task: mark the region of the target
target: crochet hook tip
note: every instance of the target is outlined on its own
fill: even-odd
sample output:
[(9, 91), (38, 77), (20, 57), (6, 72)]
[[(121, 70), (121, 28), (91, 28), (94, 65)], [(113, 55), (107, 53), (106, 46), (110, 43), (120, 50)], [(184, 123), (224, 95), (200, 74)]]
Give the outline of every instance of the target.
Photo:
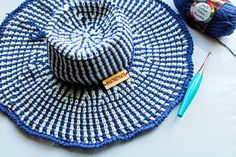
[(209, 52), (204, 62), (199, 70), (199, 73), (203, 74), (207, 63), (210, 55), (213, 53), (211, 52)]

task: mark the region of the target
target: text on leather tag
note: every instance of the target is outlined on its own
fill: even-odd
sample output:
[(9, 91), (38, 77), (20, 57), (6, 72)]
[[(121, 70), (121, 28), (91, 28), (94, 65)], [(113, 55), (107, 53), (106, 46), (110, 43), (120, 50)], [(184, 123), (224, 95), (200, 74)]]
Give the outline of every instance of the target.
[(119, 84), (124, 81), (125, 81), (130, 78), (129, 74), (128, 74), (127, 70), (123, 70), (102, 81), (103, 84), (106, 89), (109, 89)]

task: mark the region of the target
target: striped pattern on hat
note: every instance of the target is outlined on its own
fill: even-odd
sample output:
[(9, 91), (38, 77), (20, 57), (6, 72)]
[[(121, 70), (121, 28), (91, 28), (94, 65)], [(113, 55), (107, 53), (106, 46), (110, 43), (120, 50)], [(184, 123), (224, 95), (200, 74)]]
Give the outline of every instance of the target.
[[(168, 5), (158, 0), (95, 0), (91, 2), (80, 0), (27, 0), (7, 17), (0, 27), (0, 110), (10, 117), (24, 132), (37, 137), (44, 138), (65, 146), (87, 148), (97, 148), (116, 141), (129, 139), (143, 131), (158, 126), (171, 111), (182, 99), (193, 72), (192, 54), (193, 50), (192, 39), (183, 22)], [(104, 78), (122, 69), (127, 69), (131, 78), (113, 88), (106, 90), (97, 84)]]
[(92, 2), (74, 2), (66, 5), (60, 10), (54, 14), (46, 29), (49, 49), (49, 61), (53, 71), (57, 77), (65, 81), (86, 85), (94, 85), (98, 84), (103, 80), (112, 75), (124, 69), (128, 68), (129, 64), (131, 64), (131, 59), (133, 51), (133, 42), (131, 29), (128, 22), (120, 9), (115, 4), (106, 1)]

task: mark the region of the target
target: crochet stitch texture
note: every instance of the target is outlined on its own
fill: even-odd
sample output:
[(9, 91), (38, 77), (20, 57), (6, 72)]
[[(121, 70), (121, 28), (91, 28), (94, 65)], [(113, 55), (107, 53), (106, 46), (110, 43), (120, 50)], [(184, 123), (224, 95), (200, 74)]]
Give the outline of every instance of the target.
[[(135, 135), (159, 125), (170, 112), (182, 99), (193, 72), (192, 54), (193, 50), (192, 38), (183, 22), (168, 5), (158, 0), (97, 0), (93, 1), (73, 0), (27, 0), (8, 16), (2, 24), (0, 30), (0, 110), (10, 117), (22, 130), (31, 135), (50, 140), (64, 146), (86, 148), (96, 148), (120, 140), (128, 140)], [(111, 75), (123, 69), (127, 70), (131, 78), (124, 82), (108, 90), (101, 87), (101, 81)]]

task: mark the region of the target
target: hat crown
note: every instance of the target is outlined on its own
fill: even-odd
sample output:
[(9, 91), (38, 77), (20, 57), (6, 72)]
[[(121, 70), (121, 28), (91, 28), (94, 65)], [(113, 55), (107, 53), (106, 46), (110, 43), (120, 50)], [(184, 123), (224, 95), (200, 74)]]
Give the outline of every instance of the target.
[(68, 4), (66, 4), (62, 10), (55, 13), (49, 23), (46, 31), (47, 35), (49, 61), (51, 68), (57, 78), (66, 81), (86, 85), (91, 85), (98, 84), (106, 78), (124, 69), (127, 69), (131, 62), (132, 54), (133, 50), (132, 35), (128, 22), (122, 12), (117, 6), (110, 2), (104, 1), (99, 1), (75, 2)]

